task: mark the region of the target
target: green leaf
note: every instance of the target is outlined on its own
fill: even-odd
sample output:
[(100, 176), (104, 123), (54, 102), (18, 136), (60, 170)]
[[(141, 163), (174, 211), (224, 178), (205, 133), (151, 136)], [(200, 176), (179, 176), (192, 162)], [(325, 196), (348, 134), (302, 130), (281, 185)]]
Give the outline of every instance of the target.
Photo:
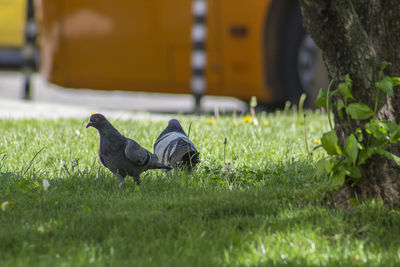
[(380, 121), (373, 119), (365, 125), (366, 132), (369, 134), (371, 134), (375, 137), (379, 139), (383, 138), (384, 140), (385, 136), (385, 133), (381, 130), (383, 129), (380, 124)]
[(398, 166), (400, 166), (400, 157), (397, 156), (385, 150), (379, 150), (378, 153), (386, 157), (395, 161)]
[(316, 105), (321, 108), (328, 108), (326, 107), (327, 101), (327, 95), (323, 90), (322, 88), (321, 88), (317, 97), (316, 101)]
[(356, 162), (358, 154), (358, 148), (357, 144), (358, 144), (356, 137), (352, 134), (346, 138), (343, 149), (345, 155), (349, 157), (354, 166)]
[(350, 77), (349, 74), (347, 74), (345, 80), (346, 78), (345, 82), (340, 83), (338, 87), (339, 92), (346, 98), (353, 98), (351, 91), (353, 86), (353, 82)]
[(337, 103), (337, 106), (338, 114), (341, 120), (342, 118), (343, 120), (343, 110), (341, 110), (345, 107), (344, 102), (342, 99), (339, 99)]
[(366, 163), (366, 162), (374, 153), (374, 149), (368, 147), (364, 149), (359, 151), (358, 160), (358, 165), (362, 165)]
[(393, 97), (394, 96), (393, 87), (393, 82), (391, 77), (387, 76), (385, 76), (382, 80), (375, 83), (376, 88), (377, 88)]
[(392, 133), (390, 137), (390, 142), (392, 143), (396, 143), (400, 141), (400, 129), (398, 129)]
[(392, 79), (393, 86), (397, 86), (400, 85), (400, 77), (394, 77), (390, 78)]
[(324, 166), (326, 160), (322, 159), (317, 162), (316, 175), (317, 178), (320, 178), (327, 173)]
[(391, 154), (392, 157), (391, 158), (395, 161), (398, 166), (400, 166), (400, 157), (397, 156), (393, 154)]
[(391, 65), (391, 63), (386, 61), (382, 61), (384, 62), (381, 62), (380, 67), (381, 71), (383, 71), (387, 66)]
[(356, 135), (358, 141), (361, 142), (362, 142), (363, 138), (363, 133), (361, 128), (357, 128), (355, 131), (355, 135)]
[(321, 178), (324, 175), (331, 172), (333, 167), (335, 163), (332, 160), (322, 159), (317, 162), (317, 169), (316, 174), (317, 178)]
[(350, 86), (350, 90), (353, 86), (353, 82), (350, 76), (350, 74), (347, 74), (345, 77), (345, 81), (348, 86), (349, 88)]
[(345, 173), (341, 171), (337, 170), (338, 171), (334, 171), (331, 175), (331, 181), (334, 186), (340, 187), (344, 184), (345, 180)]
[(342, 152), (338, 144), (338, 139), (335, 131), (333, 130), (330, 131), (325, 133), (324, 133), (321, 139), (321, 143), (323, 147), (327, 152), (330, 155), (338, 155), (342, 154)]
[(365, 128), (368, 134), (373, 134), (374, 138), (387, 140), (393, 143), (396, 143), (400, 137), (400, 126), (397, 124), (387, 120), (381, 120), (383, 121), (376, 120), (372, 120), (366, 124)]
[(349, 169), (349, 176), (356, 179), (357, 180), (361, 178), (361, 173), (358, 167), (354, 166), (351, 166)]
[(380, 121), (380, 122), (382, 126), (381, 126), (386, 132), (386, 133), (385, 137), (392, 143), (397, 143), (400, 139), (400, 125), (397, 124), (391, 121), (385, 120), (384, 121)]
[(346, 107), (346, 111), (353, 119), (364, 120), (369, 118), (375, 114), (373, 110), (368, 107), (367, 105), (360, 103), (352, 103)]
[(338, 89), (335, 90), (330, 93), (330, 96), (339, 96), (340, 92)]
[(353, 97), (351, 93), (351, 89), (347, 84), (343, 82), (344, 83), (340, 83), (338, 88), (341, 94), (346, 98), (353, 98)]
[(384, 138), (380, 137), (381, 138), (371, 138), (369, 147), (372, 147), (370, 148), (375, 150), (374, 151), (376, 154), (378, 150), (383, 149), (387, 146), (388, 142), (388, 140)]

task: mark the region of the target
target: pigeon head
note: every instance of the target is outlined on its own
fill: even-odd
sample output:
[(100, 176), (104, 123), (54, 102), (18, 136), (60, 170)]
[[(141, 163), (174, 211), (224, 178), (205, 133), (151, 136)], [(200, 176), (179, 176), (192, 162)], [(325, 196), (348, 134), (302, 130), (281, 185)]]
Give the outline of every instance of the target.
[(91, 116), (88, 123), (87, 122), (86, 128), (90, 127), (91, 126), (97, 129), (99, 129), (103, 128), (103, 126), (108, 124), (108, 122), (106, 118), (101, 114), (97, 113), (96, 113), (92, 115)]

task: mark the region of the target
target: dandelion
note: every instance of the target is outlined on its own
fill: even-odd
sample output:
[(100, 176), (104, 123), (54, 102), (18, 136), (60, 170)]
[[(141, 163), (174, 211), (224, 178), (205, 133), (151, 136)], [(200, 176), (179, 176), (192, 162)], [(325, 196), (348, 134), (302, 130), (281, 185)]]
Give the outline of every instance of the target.
[(236, 127), (237, 127), (238, 123), (237, 125), (237, 122), (233, 122), (233, 126)]
[(321, 141), (317, 139), (316, 140), (315, 138), (314, 143), (319, 144), (321, 143)]
[(265, 126), (269, 126), (270, 124), (270, 122), (269, 121), (265, 121), (264, 124)]
[(91, 115), (95, 114), (96, 112), (94, 109), (91, 113)]
[(49, 181), (46, 179), (44, 179), (43, 182), (43, 187), (45, 191), (47, 191), (50, 185)]
[(216, 125), (217, 123), (215, 119), (206, 119), (205, 123), (206, 121), (206, 124)]
[(246, 116), (241, 120), (245, 123), (249, 123), (253, 122), (253, 120), (252, 116)]

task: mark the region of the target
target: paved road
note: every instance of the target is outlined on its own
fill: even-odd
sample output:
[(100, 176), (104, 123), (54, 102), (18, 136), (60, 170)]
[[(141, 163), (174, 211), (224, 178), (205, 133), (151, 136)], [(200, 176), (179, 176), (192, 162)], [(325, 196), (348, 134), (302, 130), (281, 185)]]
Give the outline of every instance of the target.
[[(164, 119), (171, 116), (171, 113), (183, 113), (190, 112), (193, 107), (193, 100), (191, 95), (180, 95), (136, 92), (104, 91), (62, 88), (49, 83), (39, 74), (35, 74), (32, 79), (32, 101), (27, 101), (21, 100), (23, 80), (21, 74), (17, 72), (0, 72), (0, 118), (46, 118), (69, 117), (86, 117), (93, 111), (106, 113), (110, 117), (141, 119)], [(203, 102), (203, 109), (206, 111), (212, 111), (216, 108), (222, 111), (235, 109), (239, 111), (246, 110), (246, 104), (236, 99), (227, 97), (217, 97), (205, 96)]]

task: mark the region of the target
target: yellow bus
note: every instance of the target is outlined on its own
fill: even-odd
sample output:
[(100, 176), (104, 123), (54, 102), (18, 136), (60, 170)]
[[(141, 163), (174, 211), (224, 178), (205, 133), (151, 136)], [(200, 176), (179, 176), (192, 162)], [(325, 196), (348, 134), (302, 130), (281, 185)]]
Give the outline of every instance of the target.
[[(37, 18), (40, 26), (41, 70), (48, 81), (64, 87), (175, 93), (190, 93), (191, 66), (190, 59), (192, 46), (191, 33), (192, 21), (192, 0), (186, 0), (37, 0), (36, 4)], [(247, 101), (253, 96), (265, 104), (277, 104), (287, 100), (297, 102), (302, 92), (306, 92), (311, 100), (321, 82), (319, 73), (323, 68), (318, 50), (303, 28), (298, 0), (208, 0), (206, 53), (207, 57), (206, 73), (207, 87), (206, 95), (232, 96)]]

